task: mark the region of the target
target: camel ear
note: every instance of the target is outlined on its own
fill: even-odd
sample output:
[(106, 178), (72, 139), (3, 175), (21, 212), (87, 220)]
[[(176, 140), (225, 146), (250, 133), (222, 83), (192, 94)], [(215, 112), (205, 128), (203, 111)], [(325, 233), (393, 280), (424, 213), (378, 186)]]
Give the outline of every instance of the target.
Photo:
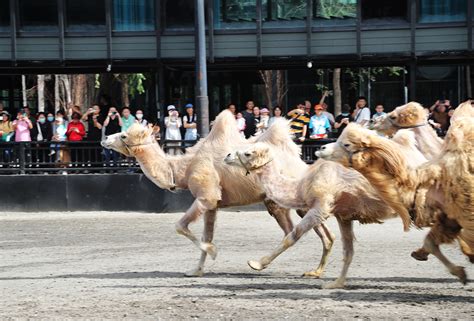
[(374, 137), (370, 135), (366, 135), (361, 137), (360, 142), (362, 147), (369, 147), (373, 145), (372, 138)]

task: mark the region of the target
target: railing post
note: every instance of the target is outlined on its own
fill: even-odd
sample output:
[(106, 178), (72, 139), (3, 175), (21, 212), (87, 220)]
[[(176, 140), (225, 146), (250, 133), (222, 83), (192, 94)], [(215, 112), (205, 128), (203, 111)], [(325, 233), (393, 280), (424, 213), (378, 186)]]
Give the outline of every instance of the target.
[(20, 174), (23, 175), (25, 174), (25, 170), (26, 154), (26, 150), (25, 143), (21, 142), (19, 144), (19, 166)]

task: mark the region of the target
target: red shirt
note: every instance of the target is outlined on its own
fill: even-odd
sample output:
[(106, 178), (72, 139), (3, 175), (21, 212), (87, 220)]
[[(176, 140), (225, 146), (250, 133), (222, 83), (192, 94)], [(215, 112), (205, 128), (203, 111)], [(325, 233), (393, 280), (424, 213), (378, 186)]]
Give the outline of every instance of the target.
[[(70, 121), (67, 128), (67, 134), (66, 132), (69, 141), (81, 141), (85, 135), (85, 129), (84, 125), (80, 122), (76, 122)], [(78, 128), (78, 132), (75, 131), (74, 128)]]

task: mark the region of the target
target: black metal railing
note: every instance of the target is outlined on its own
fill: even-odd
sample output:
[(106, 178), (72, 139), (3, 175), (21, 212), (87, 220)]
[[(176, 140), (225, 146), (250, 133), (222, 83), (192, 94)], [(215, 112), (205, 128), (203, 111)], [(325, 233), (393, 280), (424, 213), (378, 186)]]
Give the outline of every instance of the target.
[[(11, 174), (37, 174), (82, 173), (86, 174), (119, 172), (128, 173), (140, 172), (140, 167), (134, 158), (126, 157), (114, 151), (103, 148), (99, 142), (90, 142), (86, 141), (78, 142), (52, 142), (8, 142), (0, 143), (0, 175)], [(323, 139), (321, 140), (308, 140), (301, 144), (302, 150), (302, 158), (306, 163), (311, 163), (316, 160), (315, 151), (319, 150), (322, 145), (335, 141), (332, 139)], [(197, 141), (189, 141), (172, 140), (159, 142), (165, 152), (171, 152), (171, 149), (176, 149), (181, 152), (185, 153), (186, 148), (194, 145)]]

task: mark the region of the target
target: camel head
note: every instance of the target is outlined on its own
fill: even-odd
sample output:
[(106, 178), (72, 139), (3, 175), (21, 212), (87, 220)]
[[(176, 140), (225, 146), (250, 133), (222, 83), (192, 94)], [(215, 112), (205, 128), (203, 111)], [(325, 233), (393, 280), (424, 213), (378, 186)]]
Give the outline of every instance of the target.
[(103, 141), (102, 139), (101, 145), (105, 148), (114, 150), (126, 156), (131, 157), (135, 157), (135, 147), (152, 144), (156, 143), (152, 136), (152, 129), (144, 127), (138, 124), (134, 124), (126, 132), (118, 133), (111, 135), (107, 136)]
[[(379, 136), (374, 132), (351, 122), (345, 129), (341, 135), (335, 143), (324, 145), (321, 150), (316, 152), (316, 156), (329, 160), (336, 161), (347, 167), (353, 167), (358, 170), (369, 170), (382, 171), (394, 175), (403, 175), (406, 162), (400, 150), (400, 146), (388, 139)], [(366, 168), (369, 167), (375, 166), (377, 168)]]
[(406, 104), (398, 107), (390, 113), (381, 121), (373, 124), (373, 128), (379, 132), (387, 136), (391, 136), (396, 133), (399, 129), (406, 128), (412, 128), (426, 123), (428, 115), (427, 111), (423, 107), (422, 105), (416, 102), (410, 102)]
[(256, 143), (246, 148), (241, 150), (237, 150), (233, 152), (228, 154), (224, 160), (227, 165), (236, 166), (243, 168), (249, 172), (258, 170), (273, 160), (273, 155), (268, 145), (264, 143)]

